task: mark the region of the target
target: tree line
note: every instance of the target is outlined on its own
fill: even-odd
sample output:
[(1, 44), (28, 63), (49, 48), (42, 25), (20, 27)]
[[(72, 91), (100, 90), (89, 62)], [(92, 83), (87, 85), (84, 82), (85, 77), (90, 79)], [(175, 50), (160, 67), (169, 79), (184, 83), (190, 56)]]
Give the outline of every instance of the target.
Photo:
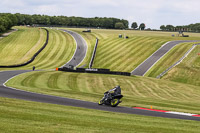
[(18, 21), (17, 17), (15, 15), (11, 14), (4, 13), (0, 13), (0, 33), (4, 32), (10, 29), (11, 29), (12, 26), (17, 25)]
[(73, 17), (61, 16), (56, 16), (40, 15), (36, 14), (34, 15), (22, 14), (18, 13), (14, 14), (6, 13), (0, 13), (0, 32), (3, 32), (9, 29), (13, 26), (18, 25), (31, 25), (29, 26), (36, 25), (47, 25), (66, 26), (85, 27), (103, 28), (110, 29), (127, 29), (129, 24), (127, 20), (115, 18), (99, 17), (89, 18), (77, 17), (71, 16)]
[(200, 32), (200, 23), (195, 23), (197, 24), (191, 24), (183, 26), (178, 26), (168, 25), (164, 26), (166, 25), (161, 25), (160, 28), (162, 31), (179, 31), (194, 32)]
[(143, 23), (140, 24), (138, 28), (138, 26), (137, 22), (133, 22), (131, 26), (132, 29), (136, 29), (143, 30), (146, 28), (146, 25)]

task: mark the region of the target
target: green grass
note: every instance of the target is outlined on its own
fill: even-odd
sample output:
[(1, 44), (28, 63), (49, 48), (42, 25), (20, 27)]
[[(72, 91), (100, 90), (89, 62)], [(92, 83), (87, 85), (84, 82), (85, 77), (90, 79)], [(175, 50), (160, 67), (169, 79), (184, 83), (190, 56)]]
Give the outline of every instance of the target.
[(107, 132), (111, 132), (122, 133), (120, 132), (142, 133), (146, 132), (151, 133), (172, 133), (170, 132), (177, 133), (189, 133), (187, 132), (195, 133), (199, 132), (200, 128), (199, 126), (199, 122), (195, 121), (183, 120), (154, 117), (143, 116), (126, 114), (110, 112), (88, 109), (66, 106), (57, 105), (41, 103), (31, 102), (19, 100), (4, 98), (0, 98), (0, 117), (0, 129), (2, 133), (23, 133), (27, 132), (31, 133), (46, 132), (50, 133), (57, 132), (74, 132), (100, 132), (104, 133)]
[[(123, 101), (120, 105), (130, 107), (137, 106), (150, 108), (151, 105), (155, 109), (159, 109), (182, 112), (200, 114), (200, 87), (195, 85), (199, 85), (199, 56), (196, 55), (200, 48), (196, 48), (185, 60), (171, 71), (161, 80), (145, 77), (132, 77), (109, 75), (70, 73), (51, 71), (32, 72), (20, 75), (10, 80), (7, 85), (20, 89), (35, 92), (71, 98), (96, 102), (102, 98), (104, 92), (119, 84), (122, 87)], [(0, 98), (0, 128), (1, 132), (154, 132), (182, 132), (199, 132), (199, 122), (161, 118), (142, 116), (114, 113), (110, 112), (63, 106), (17, 100), (4, 98)], [(96, 37), (100, 39), (95, 60), (95, 67), (107, 68), (118, 71), (131, 71), (136, 67), (163, 44), (168, 41), (173, 40), (184, 40), (182, 39), (199, 40), (200, 34), (188, 33), (192, 37), (188, 38), (174, 37), (170, 35), (175, 33), (165, 32), (133, 31), (112, 30), (92, 29), (92, 33), (82, 33), (82, 29), (69, 29), (79, 33), (84, 37), (88, 44), (88, 52), (86, 57), (80, 66), (84, 65), (88, 67)], [(73, 38), (69, 35), (61, 31), (49, 29), (50, 33), (50, 38), (49, 43), (43, 52), (38, 56), (34, 62), (27, 66), (16, 69), (31, 69), (34, 64), (37, 69), (52, 69), (61, 66), (71, 59), (76, 47)], [(171, 51), (161, 61), (162, 64), (154, 67), (161, 68), (153, 73), (163, 71), (167, 65), (172, 64), (177, 60), (191, 47), (192, 43), (189, 43), (189, 45), (185, 44), (177, 46)], [(12, 41), (16, 43), (15, 39), (22, 40), (26, 35), (24, 34), (28, 28), (14, 33), (7, 37), (0, 40), (1, 48), (10, 46), (1, 40), (5, 40), (9, 37), (8, 41)], [(28, 47), (26, 51), (20, 52), (25, 54), (35, 46), (36, 42), (29, 47), (25, 42), (23, 47)], [(119, 39), (118, 35), (124, 33), (130, 37), (129, 39)], [(6, 52), (0, 54), (0, 55), (13, 60), (14, 57), (9, 57)], [(171, 80), (188, 84), (177, 83), (167, 80)], [(13, 52), (17, 47), (21, 47), (19, 42)], [(167, 62), (163, 60), (170, 58)], [(46, 39), (42, 37), (43, 42)], [(9, 69), (0, 69), (4, 71)], [(150, 71), (151, 76), (154, 77)], [(34, 52), (28, 52), (31, 54)]]
[(158, 39), (159, 38), (143, 37), (132, 37), (130, 38), (125, 40), (116, 38), (117, 39), (109, 38), (104, 40), (99, 43), (96, 56), (94, 63), (94, 68), (108, 68), (115, 71), (121, 71), (130, 72), (135, 68), (147, 58), (163, 44), (167, 41), (166, 40)]
[[(76, 47), (75, 42), (71, 36), (63, 32), (58, 30), (48, 29), (49, 31), (49, 42), (45, 49), (39, 54), (33, 62), (26, 66), (18, 68), (13, 68), (16, 69), (31, 69), (34, 65), (36, 68), (37, 69), (54, 69), (57, 67), (61, 67), (71, 59), (75, 51)], [(1, 55), (7, 55), (5, 59), (9, 58), (13, 59), (18, 58), (20, 57), (11, 56), (7, 54), (6, 53), (4, 50), (5, 54), (1, 53)], [(36, 49), (35, 50), (33, 45), (32, 47), (33, 51), (30, 51), (29, 49), (28, 53), (34, 54)], [(28, 43), (26, 42), (22, 42), (22, 44), (26, 46)], [(41, 44), (39, 48), (40, 48), (43, 46), (44, 42), (42, 43)], [(43, 39), (46, 39), (46, 34), (44, 30), (45, 36)], [(20, 41), (24, 40), (21, 38), (19, 38)], [(3, 70), (10, 70), (8, 69), (0, 69)], [(17, 44), (17, 47), (19, 47), (19, 44)], [(11, 35), (11, 39), (13, 38)], [(33, 28), (32, 28), (33, 30), (35, 29)], [(24, 39), (24, 36), (23, 37)], [(29, 58), (30, 60), (30, 57)]]
[(82, 63), (81, 61), (81, 64), (77, 67), (83, 67), (88, 68), (89, 66), (90, 61), (92, 56), (93, 51), (96, 41), (96, 36), (94, 34), (82, 32), (84, 29), (74, 28), (67, 29), (69, 28), (66, 29), (69, 30), (70, 30), (75, 32), (81, 35), (85, 40), (87, 44), (87, 46), (88, 46), (86, 55)]
[(190, 49), (194, 43), (183, 43), (179, 44), (173, 48), (156, 63), (145, 75), (146, 76), (152, 77), (156, 77), (164, 71), (175, 63)]
[(182, 62), (166, 74), (163, 78), (163, 79), (178, 82), (200, 86), (200, 68), (200, 56), (197, 54), (200, 53), (200, 46), (198, 45)]
[[(187, 38), (177, 37), (171, 37), (172, 34), (177, 34), (174, 32), (158, 32), (146, 31), (124, 30), (112, 30), (96, 29), (92, 29), (92, 33), (83, 33), (82, 31), (86, 29), (77, 29), (73, 28), (75, 29), (69, 29), (77, 32), (80, 34), (85, 38), (89, 45), (88, 50), (89, 51), (87, 57), (82, 65), (87, 64), (85, 67), (88, 67), (89, 61), (91, 57), (93, 48), (95, 43), (95, 37), (99, 38), (99, 44), (97, 50), (96, 56), (94, 62), (93, 68), (107, 68), (116, 71), (125, 71), (130, 72), (133, 70), (148, 57), (159, 48), (160, 48), (160, 46), (169, 41), (176, 40), (198, 40), (200, 36), (200, 34), (191, 33), (187, 33), (192, 37)], [(129, 39), (119, 39), (118, 36), (120, 34), (129, 36)]]
[(140, 77), (131, 77), (111, 75), (92, 74), (76, 73), (71, 73), (51, 71), (43, 71), (39, 72), (32, 72), (20, 75), (10, 80), (6, 85), (29, 91), (65, 97), (96, 102), (102, 98), (104, 92), (112, 88), (117, 85), (120, 85), (122, 88), (122, 94), (125, 96), (121, 105), (131, 107), (135, 106), (146, 107), (148, 108), (152, 105), (154, 109), (162, 109), (172, 111), (184, 112), (200, 114), (200, 88), (197, 86), (188, 85), (174, 82), (156, 79), (152, 78)]
[(34, 65), (38, 69), (54, 69), (57, 67), (61, 67), (71, 59), (75, 51), (76, 47), (75, 42), (71, 36), (63, 32), (58, 30), (54, 30), (48, 29), (49, 31), (49, 42), (45, 49), (41, 52), (35, 60), (34, 62), (27, 66), (25, 67), (30, 67), (30, 68)]
[(45, 30), (36, 28), (29, 28), (21, 27), (17, 27), (18, 29), (19, 30), (15, 32), (4, 38), (0, 39), (0, 65), (10, 65), (23, 63), (29, 60), (34, 54), (43, 44), (45, 40), (46, 37)]

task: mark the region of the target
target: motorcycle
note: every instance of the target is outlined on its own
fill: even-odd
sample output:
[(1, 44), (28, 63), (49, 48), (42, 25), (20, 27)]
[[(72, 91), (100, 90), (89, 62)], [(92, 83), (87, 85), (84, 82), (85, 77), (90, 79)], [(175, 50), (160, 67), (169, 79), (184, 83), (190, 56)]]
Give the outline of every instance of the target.
[(98, 104), (101, 105), (106, 104), (104, 105), (108, 105), (112, 107), (116, 107), (116, 106), (123, 101), (119, 100), (124, 96), (122, 95), (121, 94), (121, 90), (120, 86), (118, 86), (114, 87), (115, 88), (108, 90), (110, 91), (106, 91), (104, 94), (104, 97), (100, 100)]

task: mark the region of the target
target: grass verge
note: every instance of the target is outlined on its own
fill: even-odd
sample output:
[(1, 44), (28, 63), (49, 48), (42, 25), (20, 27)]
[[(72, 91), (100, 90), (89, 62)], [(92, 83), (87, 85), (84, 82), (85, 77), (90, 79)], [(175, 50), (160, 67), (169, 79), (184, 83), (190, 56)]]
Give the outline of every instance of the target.
[(40, 49), (40, 48), (43, 44), (46, 38), (46, 34), (45, 30), (40, 29), (36, 28), (17, 27), (16, 27), (19, 30), (15, 32), (6, 37), (2, 38), (0, 41), (0, 57), (1, 55), (0, 62), (1, 63), (0, 65), (11, 65), (23, 63), (27, 61), (33, 56), (36, 51)]
[(96, 42), (96, 38), (94, 34), (83, 32), (81, 32), (85, 29), (74, 28), (70, 28), (72, 29), (66, 29), (69, 30), (73, 31), (79, 34), (84, 38), (86, 42), (88, 47), (87, 48), (87, 52), (85, 57), (82, 63), (78, 65), (80, 66), (77, 67), (83, 67), (88, 68), (89, 66), (90, 61), (92, 56), (93, 50)]
[[(35, 65), (36, 69), (54, 69), (57, 67), (61, 67), (71, 59), (75, 51), (76, 47), (75, 42), (71, 36), (61, 31), (57, 30), (48, 29), (49, 31), (49, 42), (46, 47), (37, 57), (33, 62), (25, 66), (17, 68), (1, 69), (0, 70), (26, 69), (32, 69), (33, 65), (34, 67)], [(36, 50), (35, 46), (32, 46), (31, 50), (30, 50), (26, 53), (33, 54), (34, 54), (35, 48)], [(28, 44), (27, 42), (23, 42), (23, 45), (27, 45)], [(25, 54), (24, 57), (28, 58), (27, 54), (23, 53)], [(8, 58), (13, 58), (9, 56), (8, 56)], [(42, 43), (40, 47), (39, 48), (44, 44)], [(42, 38), (45, 39), (46, 37)], [(7, 60), (7, 57), (6, 58)]]
[(178, 82), (189, 84), (200, 86), (200, 82), (199, 78), (200, 72), (200, 55), (198, 55), (200, 52), (200, 47), (198, 44), (195, 49), (178, 65), (175, 67), (164, 76), (163, 79)]
[[(97, 52), (96, 55), (94, 62), (93, 68), (107, 68), (116, 71), (125, 71), (130, 72), (133, 70), (141, 63), (160, 47), (160, 46), (169, 41), (176, 40), (198, 40), (200, 36), (200, 34), (188, 33), (189, 35), (194, 37), (185, 38), (179, 37), (172, 37), (171, 35), (176, 33), (174, 32), (158, 32), (146, 31), (124, 30), (113, 30), (97, 29), (93, 29), (92, 28), (91, 33), (83, 33), (82, 31), (86, 29), (84, 29), (72, 28), (68, 30), (72, 30), (78, 33), (84, 37), (88, 44), (88, 52), (86, 57), (84, 61), (81, 65), (88, 67), (89, 62), (91, 58), (93, 47), (94, 49), (95, 39), (96, 37), (99, 38), (99, 44), (97, 48)], [(127, 36), (129, 36), (129, 39), (118, 38), (119, 33), (120, 34)]]
[(20, 75), (8, 81), (6, 85), (14, 87), (19, 89), (41, 93), (71, 98), (89, 101), (96, 102), (102, 98), (104, 92), (112, 88), (117, 85), (120, 85), (122, 88), (122, 93), (124, 96), (123, 101), (121, 105), (130, 107), (137, 106), (150, 108), (148, 107), (152, 106), (156, 109), (161, 109), (165, 110), (182, 112), (200, 114), (200, 88), (197, 86), (188, 85), (179, 83), (151, 78), (141, 77), (131, 77), (111, 75), (92, 74), (78, 73), (74, 73), (51, 71), (41, 71), (39, 72), (32, 72)]
[(190, 49), (194, 43), (182, 43), (180, 44), (179, 44), (173, 48), (165, 55), (145, 74), (145, 76), (153, 77), (156, 77), (168, 68), (175, 63)]
[(92, 132), (129, 132), (133, 133), (136, 132), (163, 133), (179, 133), (177, 132), (185, 133), (192, 132), (196, 133), (200, 131), (199, 122), (195, 121), (172, 119), (152, 117), (126, 114), (117, 113), (95, 110), (74, 107), (49, 104), (32, 102), (25, 101), (5, 98), (0, 98), (1, 105), (0, 114), (0, 128), (1, 132), (8, 133), (14, 133), (18, 132), (23, 133), (27, 132), (31, 133), (46, 132)]

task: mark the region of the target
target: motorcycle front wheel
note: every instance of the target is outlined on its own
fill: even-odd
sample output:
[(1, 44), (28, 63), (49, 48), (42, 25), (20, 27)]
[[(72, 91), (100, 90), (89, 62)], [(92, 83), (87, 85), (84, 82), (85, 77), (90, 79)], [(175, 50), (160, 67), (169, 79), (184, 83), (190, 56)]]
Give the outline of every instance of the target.
[(118, 99), (112, 99), (111, 101), (111, 105), (112, 107), (116, 107), (120, 102), (120, 100)]
[(100, 100), (98, 104), (99, 105), (103, 105), (104, 101), (103, 103), (103, 100)]

